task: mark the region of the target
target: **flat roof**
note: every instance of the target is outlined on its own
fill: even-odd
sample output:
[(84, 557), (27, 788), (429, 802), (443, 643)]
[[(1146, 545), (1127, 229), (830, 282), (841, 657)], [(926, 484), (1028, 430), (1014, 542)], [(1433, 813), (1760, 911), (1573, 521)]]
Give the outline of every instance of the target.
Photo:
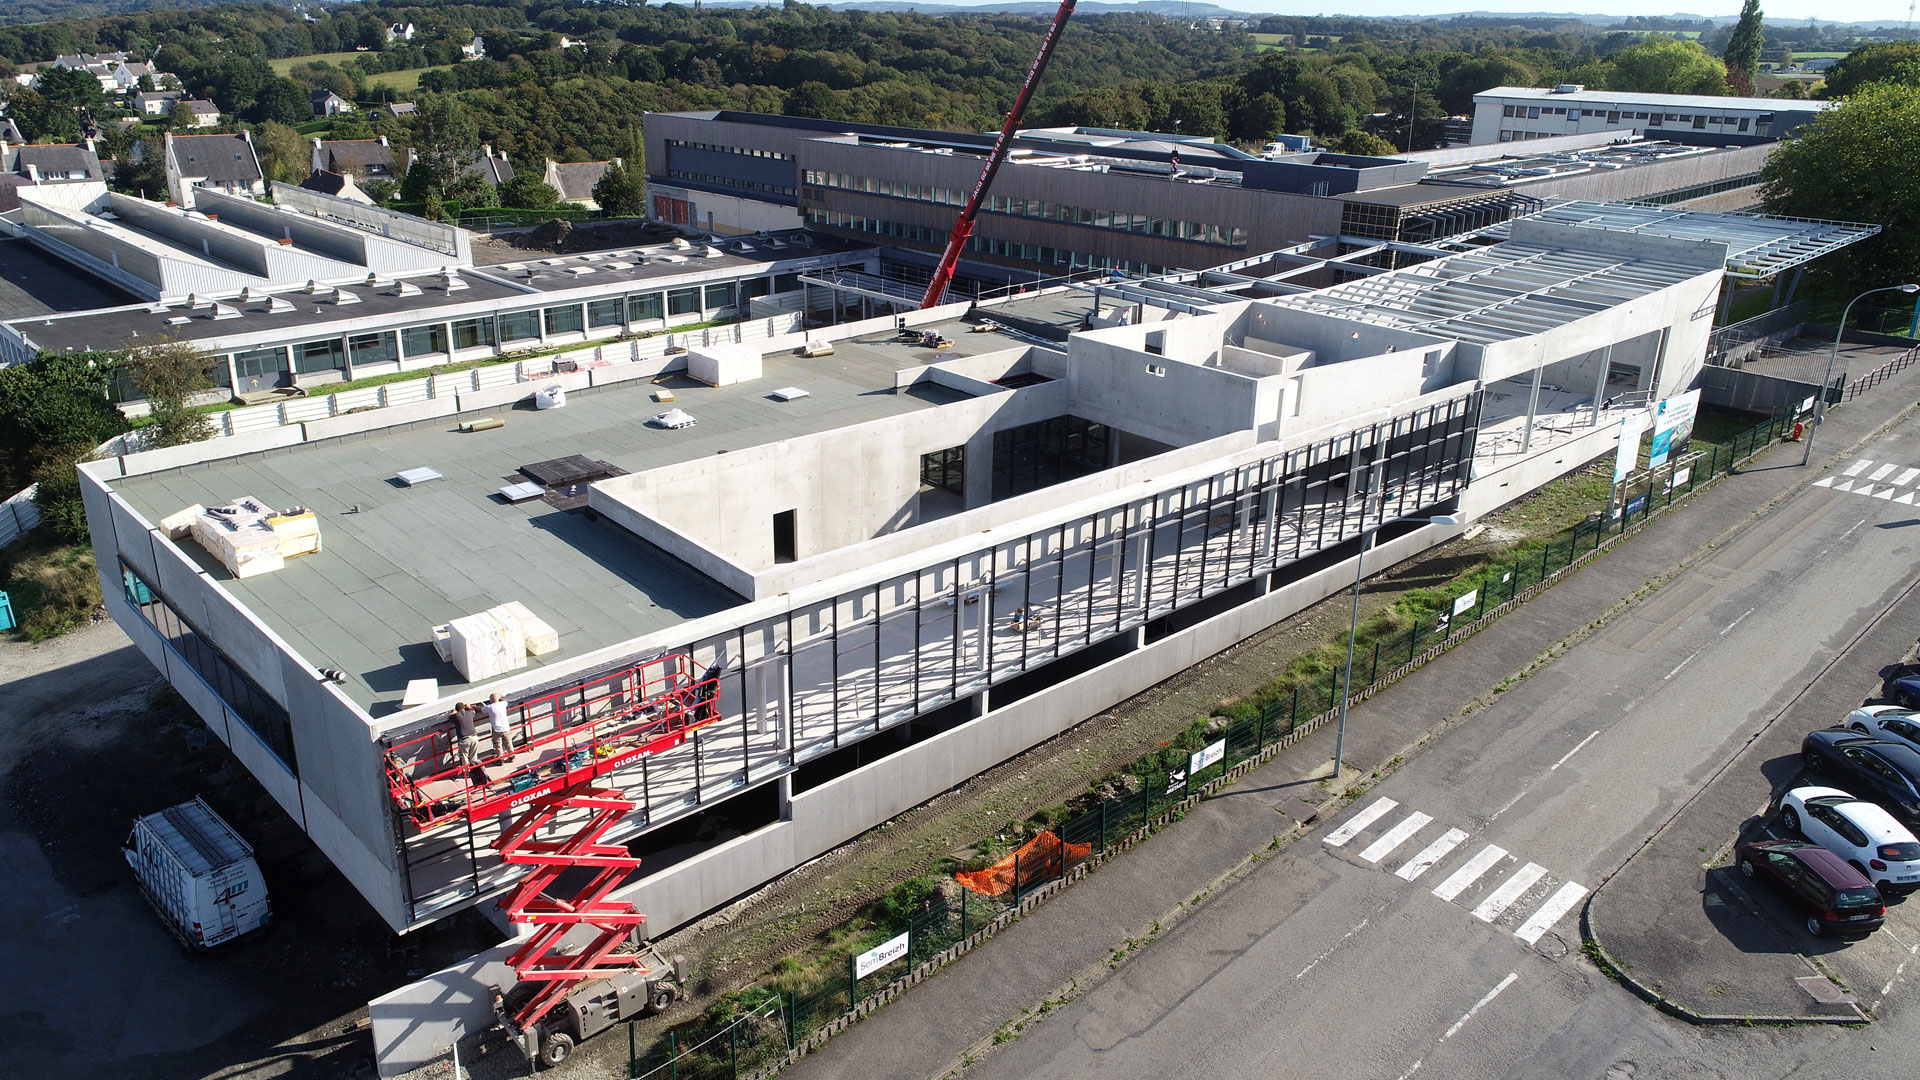
[(0, 320), (10, 321), (129, 303), (134, 297), (50, 254), (24, 239), (0, 238)]
[(1508, 241), (1399, 270), (1339, 284), (1321, 291), (1272, 298), (1270, 303), (1436, 335), (1482, 345), (1538, 334), (1700, 275), (1701, 268), (1644, 258), (1533, 245)]
[(806, 246), (792, 242), (797, 232), (775, 242), (748, 236), (723, 238), (714, 244), (696, 243), (681, 249), (669, 244), (564, 255), (529, 253), (524, 257), (486, 264), (478, 272), (536, 290), (540, 295), (613, 283), (638, 283), (712, 270), (733, 269), (842, 253), (873, 246), (829, 236), (806, 234)]
[[(347, 671), (343, 692), (376, 713), (395, 711), (408, 679), (436, 678), (445, 692), (465, 685), (452, 665), (439, 660), (429, 641), (430, 627), (510, 601), (520, 600), (559, 632), (560, 649), (528, 665), (559, 662), (742, 603), (743, 599), (608, 521), (534, 501), (509, 506), (494, 495), (522, 465), (578, 454), (631, 473), (934, 407), (963, 398), (959, 392), (929, 384), (894, 393), (895, 370), (1020, 345), (1005, 334), (969, 334), (957, 319), (932, 326), (954, 340), (954, 348), (937, 352), (894, 342), (892, 331), (835, 342), (834, 355), (806, 360), (783, 351), (766, 357), (763, 378), (715, 389), (675, 375), (676, 403), (656, 404), (647, 379), (572, 394), (558, 410), (506, 409), (506, 427), (481, 433), (457, 434), (452, 418), (116, 480), (112, 487), (151, 522), (196, 503), (213, 506), (247, 495), (279, 507), (307, 506), (319, 514), (323, 551), (289, 560), (280, 570), (240, 581), (190, 539), (179, 546), (310, 663)], [(671, 431), (646, 425), (648, 417), (676, 406), (696, 417), (696, 427)], [(409, 488), (391, 480), (397, 471), (421, 466), (434, 467), (444, 478)], [(788, 384), (808, 390), (810, 396), (782, 404), (769, 395)]]
[[(1881, 226), (1871, 224), (1727, 212), (1707, 212), (1645, 204), (1573, 200), (1548, 204), (1531, 217), (1593, 228), (1723, 242), (1729, 245), (1727, 273), (1740, 278), (1767, 278), (1877, 234)], [(1507, 222), (1467, 235), (1502, 240), (1511, 232)]]
[(1524, 98), (1576, 104), (1593, 103), (1630, 104), (1637, 106), (1718, 110), (1734, 110), (1768, 112), (1799, 112), (1818, 111), (1829, 107), (1831, 102), (1803, 99), (1647, 93), (1585, 89), (1562, 93), (1551, 88), (1500, 86), (1476, 93), (1474, 99)]

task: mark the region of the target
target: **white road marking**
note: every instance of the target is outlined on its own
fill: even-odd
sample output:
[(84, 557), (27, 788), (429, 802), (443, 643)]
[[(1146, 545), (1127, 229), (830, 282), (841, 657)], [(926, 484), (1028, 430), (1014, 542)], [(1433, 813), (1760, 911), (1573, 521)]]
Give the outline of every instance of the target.
[(1483, 901), (1472, 913), (1477, 918), (1490, 923), (1498, 917), (1546, 874), (1546, 869), (1538, 864), (1529, 862), (1517, 871)]
[(1898, 467), (1893, 464), (1885, 464), (1868, 475), (1867, 479), (1873, 481), (1880, 481), (1893, 472)]
[(1517, 980), (1517, 973), (1509, 973), (1504, 979), (1478, 1001), (1442, 1035), (1439, 1041), (1443, 1042), (1458, 1032), (1479, 1011), (1494, 1000), (1509, 986)]
[(1853, 490), (1851, 480), (1841, 480), (1838, 484), (1834, 485), (1833, 490), (1837, 492), (1849, 491)]
[(1897, 503), (1908, 505), (1914, 505), (1915, 493), (1911, 492), (1903, 493), (1903, 494), (1893, 501)]
[(1719, 634), (1723, 635), (1727, 634), (1757, 608), (1749, 608), (1724, 628)]
[(1408, 1080), (1419, 1071), (1423, 1063), (1423, 1059), (1418, 1059), (1396, 1080)]
[(1596, 737), (1600, 732), (1595, 730), (1550, 767), (1549, 771), (1555, 771), (1581, 749)]
[(1515, 936), (1531, 945), (1537, 943), (1538, 939), (1583, 898), (1588, 891), (1585, 887), (1572, 882), (1566, 882), (1530, 917), (1516, 930)]
[(1834, 477), (1828, 476), (1814, 482), (1812, 487), (1832, 487), (1834, 483)]
[(1862, 519), (1847, 530), (1839, 539), (1844, 540), (1855, 531), (1862, 527), (1866, 523), (1868, 519)]
[(1454, 827), (1431, 843), (1395, 872), (1398, 877), (1408, 881), (1416, 880), (1467, 838), (1468, 832)]
[(1348, 940), (1367, 926), (1370, 920), (1364, 918), (1352, 928), (1338, 941), (1296, 974), (1296, 980), (1300, 979), (1310, 972)]
[(1889, 482), (1898, 487), (1905, 487), (1917, 477), (1920, 477), (1920, 468), (1907, 468)]
[(1353, 817), (1325, 838), (1325, 843), (1330, 846), (1337, 847), (1343, 846), (1361, 831), (1400, 805), (1393, 799), (1382, 797)]
[(1359, 858), (1370, 863), (1377, 863), (1434, 819), (1423, 812), (1414, 812), (1376, 840), (1359, 854)]
[(1849, 477), (1856, 476), (1873, 463), (1869, 460), (1865, 459), (1859, 459), (1842, 474)]
[(1515, 805), (1530, 792), (1530, 786), (1524, 788), (1505, 804), (1491, 815), (1488, 820), (1489, 825), (1500, 816)]
[(1669, 680), (1676, 675), (1695, 658), (1697, 657), (1699, 650), (1691, 654), (1665, 676), (1663, 677), (1663, 681)]
[(1891, 501), (1897, 488), (1890, 487), (1882, 491), (1875, 493), (1873, 497)]
[(1451, 901), (1509, 854), (1506, 850), (1494, 845), (1487, 845), (1468, 862), (1433, 890), (1433, 894), (1443, 900)]

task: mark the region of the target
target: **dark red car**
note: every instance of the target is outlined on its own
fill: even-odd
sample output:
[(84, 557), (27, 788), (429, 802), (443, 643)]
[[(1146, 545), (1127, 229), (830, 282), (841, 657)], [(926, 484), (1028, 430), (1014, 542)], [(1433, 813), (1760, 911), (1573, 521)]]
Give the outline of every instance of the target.
[(1886, 910), (1879, 892), (1865, 876), (1838, 856), (1822, 848), (1801, 841), (1763, 840), (1746, 843), (1739, 850), (1738, 865), (1744, 877), (1767, 879), (1775, 884), (1806, 917), (1806, 928), (1812, 935), (1865, 935), (1884, 924)]

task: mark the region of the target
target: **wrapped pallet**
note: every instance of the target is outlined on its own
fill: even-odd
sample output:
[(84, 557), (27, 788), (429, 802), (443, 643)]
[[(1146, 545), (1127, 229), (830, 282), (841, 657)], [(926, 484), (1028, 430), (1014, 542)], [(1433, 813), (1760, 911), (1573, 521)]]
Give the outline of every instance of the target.
[(282, 558), (289, 558), (320, 552), (321, 540), (317, 517), (312, 510), (301, 509), (294, 512), (270, 515), (264, 521), (271, 530), (279, 541)]
[(206, 508), (194, 518), (189, 528), (191, 536), (237, 578), (244, 579), (281, 569), (284, 565), (280, 539), (265, 521), (274, 511), (251, 497), (244, 497), (229, 505)]
[(493, 610), (505, 611), (516, 619), (520, 628), (529, 654), (538, 656), (557, 651), (559, 645), (557, 632), (547, 623), (538, 617), (520, 601), (512, 601)]
[(482, 682), (526, 665), (525, 643), (516, 622), (511, 625), (488, 611), (451, 620), (448, 626), (451, 661), (468, 683)]

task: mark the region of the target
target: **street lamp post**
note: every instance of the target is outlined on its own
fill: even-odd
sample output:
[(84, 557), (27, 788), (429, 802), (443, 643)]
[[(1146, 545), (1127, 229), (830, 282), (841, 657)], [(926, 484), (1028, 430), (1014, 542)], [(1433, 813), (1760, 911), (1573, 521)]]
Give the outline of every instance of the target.
[(1885, 291), (1897, 291), (1907, 294), (1920, 293), (1920, 284), (1908, 283), (1868, 290), (1851, 299), (1843, 310), (1829, 358), (1829, 362), (1817, 396), (1814, 416), (1806, 436), (1802, 465), (1810, 464), (1814, 437), (1823, 421), (1828, 391), (1845, 327), (1853, 304), (1866, 296)]
[[(1461, 520), (1455, 516), (1407, 516), (1381, 520), (1370, 528), (1364, 528), (1366, 503), (1374, 497), (1371, 490), (1362, 502), (1363, 527), (1361, 551), (1356, 561), (1356, 572), (1348, 646), (1342, 685), (1336, 740), (1336, 752), (1332, 777), (1336, 783), (1341, 775), (1344, 756), (1344, 740), (1351, 686), (1357, 631), (1357, 622), (1364, 571), (1365, 554), (1371, 549), (1378, 530), (1388, 524), (1413, 521), (1438, 525), (1458, 525)], [(1376, 466), (1372, 488), (1377, 492), (1381, 474)]]

